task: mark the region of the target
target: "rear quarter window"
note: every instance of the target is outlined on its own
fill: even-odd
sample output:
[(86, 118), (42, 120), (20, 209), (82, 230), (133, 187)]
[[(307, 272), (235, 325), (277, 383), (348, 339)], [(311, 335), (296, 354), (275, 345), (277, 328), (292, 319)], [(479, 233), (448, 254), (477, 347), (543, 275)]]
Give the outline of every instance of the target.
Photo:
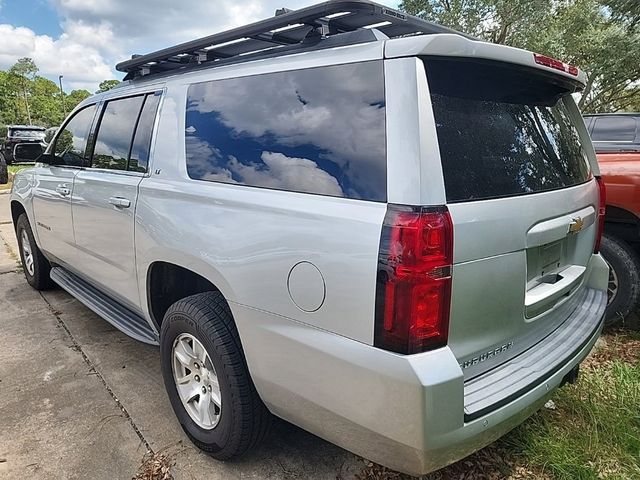
[(186, 158), (188, 175), (193, 179), (366, 200), (386, 201), (385, 106), (382, 61), (344, 65), (324, 67), (199, 83), (189, 86), (186, 114)]
[(450, 203), (528, 194), (569, 187), (589, 180), (591, 175), (588, 158), (581, 144), (580, 138), (563, 100), (571, 92), (569, 87), (555, 83), (548, 77), (502, 64), (465, 60), (451, 60), (444, 58), (426, 58), (425, 64), (436, 125), (447, 199)]
[(630, 116), (604, 116), (600, 117), (595, 117), (593, 130), (591, 134), (593, 141), (606, 142), (633, 142), (636, 137), (636, 128), (637, 130), (636, 120)]

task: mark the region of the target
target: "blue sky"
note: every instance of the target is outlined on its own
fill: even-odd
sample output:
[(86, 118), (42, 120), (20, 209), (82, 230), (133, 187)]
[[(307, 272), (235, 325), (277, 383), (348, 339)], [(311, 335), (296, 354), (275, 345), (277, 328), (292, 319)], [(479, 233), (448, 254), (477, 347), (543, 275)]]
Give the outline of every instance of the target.
[(48, 35), (54, 37), (61, 35), (63, 31), (58, 20), (57, 13), (52, 3), (46, 0), (0, 0), (0, 23), (27, 27), (41, 35)]
[[(58, 75), (63, 74), (65, 90), (84, 88), (94, 91), (101, 80), (122, 77), (113, 67), (116, 63), (130, 57), (131, 53), (144, 53), (272, 16), (275, 10), (283, 6), (294, 9), (313, 4), (320, 0), (0, 0), (0, 69), (9, 68), (19, 57), (32, 57), (40, 69), (40, 74), (57, 81)], [(377, 0), (382, 3), (396, 8), (399, 0)]]

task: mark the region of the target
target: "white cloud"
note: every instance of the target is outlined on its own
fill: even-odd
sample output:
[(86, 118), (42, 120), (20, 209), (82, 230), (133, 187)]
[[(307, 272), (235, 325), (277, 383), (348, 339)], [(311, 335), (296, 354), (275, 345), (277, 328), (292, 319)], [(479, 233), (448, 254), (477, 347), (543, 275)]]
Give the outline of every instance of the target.
[[(121, 78), (122, 74), (114, 70), (115, 64), (129, 58), (131, 54), (148, 52), (272, 16), (276, 9), (283, 6), (282, 0), (215, 0), (211, 1), (189, 0), (49, 0), (56, 9), (63, 32), (59, 38), (38, 34), (30, 29), (8, 24), (0, 25), (0, 68), (8, 67), (21, 57), (28, 56), (34, 58), (42, 74), (56, 80), (59, 74), (64, 74), (66, 88), (87, 88), (93, 92), (101, 80), (109, 78)], [(314, 4), (315, 0), (288, 0), (285, 6), (294, 9)], [(385, 0), (386, 5), (396, 6), (398, 2), (393, 0)]]
[(75, 38), (72, 34), (64, 33), (56, 40), (46, 35), (38, 35), (30, 29), (6, 24), (0, 24), (0, 67), (5, 69), (9, 67), (22, 57), (31, 57), (40, 69), (40, 74), (57, 80), (57, 75), (64, 75), (64, 79), (67, 89), (87, 88), (93, 91), (99, 81), (112, 77), (111, 70), (98, 49), (89, 45), (85, 46)]
[(305, 158), (288, 157), (282, 153), (263, 151), (260, 157), (266, 167), (255, 165), (246, 165), (231, 156), (228, 166), (230, 171), (237, 174), (245, 184), (278, 189), (308, 192), (321, 192), (326, 195), (343, 196), (343, 191), (335, 178), (325, 171), (319, 168), (316, 162)]

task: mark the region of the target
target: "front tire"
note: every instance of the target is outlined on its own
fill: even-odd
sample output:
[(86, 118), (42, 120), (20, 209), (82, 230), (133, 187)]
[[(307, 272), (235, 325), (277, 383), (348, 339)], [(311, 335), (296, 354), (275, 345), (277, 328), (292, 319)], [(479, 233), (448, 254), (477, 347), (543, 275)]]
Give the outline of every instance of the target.
[(194, 444), (216, 459), (225, 460), (241, 456), (257, 444), (265, 435), (271, 422), (271, 415), (261, 401), (250, 377), (236, 328), (228, 305), (220, 292), (205, 292), (179, 300), (169, 308), (163, 319), (160, 338), (161, 364), (164, 381), (173, 409), (184, 431)]
[(51, 266), (38, 247), (35, 240), (27, 215), (23, 212), (19, 217), (16, 223), (16, 232), (22, 265), (27, 282), (36, 290), (45, 290), (53, 287), (53, 282), (50, 277)]
[(602, 240), (600, 251), (610, 268), (608, 291), (608, 303), (605, 315), (606, 323), (611, 325), (623, 320), (628, 314), (637, 309), (640, 302), (640, 258), (631, 245), (613, 236), (604, 234)]

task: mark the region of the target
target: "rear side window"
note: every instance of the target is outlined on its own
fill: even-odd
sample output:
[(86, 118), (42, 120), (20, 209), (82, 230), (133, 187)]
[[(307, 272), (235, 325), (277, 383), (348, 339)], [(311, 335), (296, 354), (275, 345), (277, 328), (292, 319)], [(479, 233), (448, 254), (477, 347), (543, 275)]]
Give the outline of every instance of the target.
[(156, 113), (159, 101), (159, 94), (149, 94), (111, 100), (105, 104), (100, 120), (94, 145), (91, 166), (95, 168), (118, 170), (126, 170), (145, 173), (147, 168), (151, 137)]
[(128, 170), (143, 173), (147, 171), (151, 139), (158, 106), (160, 98), (160, 91), (159, 93), (147, 95), (140, 115), (133, 142), (128, 166)]
[(556, 78), (540, 75), (534, 70), (525, 70), (494, 62), (438, 58), (426, 58), (425, 62), (438, 137), (447, 198), (451, 202), (486, 199), (527, 194), (569, 187), (589, 180), (591, 176), (588, 158), (581, 144), (578, 133), (562, 100), (563, 96), (571, 94), (571, 85), (558, 84)]
[(188, 175), (194, 179), (376, 201), (386, 201), (385, 107), (382, 63), (376, 61), (214, 81), (191, 85), (188, 90), (186, 118), (186, 156)]
[(108, 101), (104, 108), (96, 137), (91, 167), (98, 168), (120, 170), (127, 170), (127, 163), (134, 129), (144, 100), (143, 96), (132, 97)]
[(79, 111), (70, 119), (56, 138), (53, 153), (56, 158), (56, 164), (60, 165), (75, 166), (79, 167), (84, 165), (85, 151), (87, 144), (87, 140), (96, 109), (96, 105), (91, 105)]
[(596, 117), (594, 127), (591, 135), (593, 141), (614, 142), (634, 142), (636, 135), (636, 121), (633, 117), (627, 116), (603, 116), (601, 117)]

